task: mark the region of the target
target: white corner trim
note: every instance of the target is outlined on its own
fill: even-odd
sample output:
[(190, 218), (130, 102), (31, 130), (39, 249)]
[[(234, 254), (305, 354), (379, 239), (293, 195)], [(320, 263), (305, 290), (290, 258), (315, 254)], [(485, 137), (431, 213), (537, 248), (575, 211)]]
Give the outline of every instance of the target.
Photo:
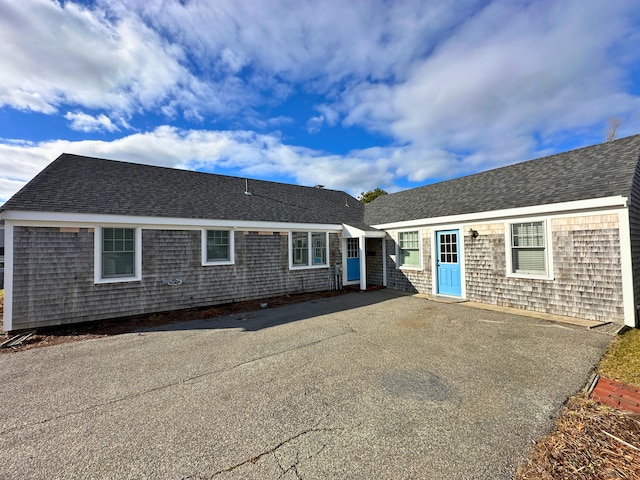
[(598, 210), (608, 208), (626, 207), (628, 198), (621, 196), (600, 198), (526, 207), (479, 212), (475, 213), (428, 218), (372, 225), (373, 228), (385, 230), (438, 225), (454, 225), (464, 223), (476, 223), (499, 219), (501, 220), (535, 215), (548, 215), (556, 213), (573, 213), (583, 210)]
[(134, 276), (126, 277), (102, 278), (102, 242), (103, 228), (109, 228), (102, 226), (94, 226), (94, 284), (123, 283), (141, 281), (142, 277), (142, 228), (134, 228), (135, 250), (135, 269)]
[(621, 209), (618, 216), (619, 220), (620, 249), (621, 255), (620, 261), (621, 265), (622, 288), (623, 300), (624, 324), (631, 327), (637, 328), (634, 290), (633, 267), (631, 247), (631, 239), (629, 213), (629, 209)]
[(4, 232), (4, 243), (5, 247), (4, 260), (4, 296), (3, 329), (10, 332), (13, 328), (13, 277), (14, 255), (14, 237), (13, 224), (9, 221), (5, 221)]
[[(229, 265), (235, 264), (235, 230), (231, 229), (223, 229), (219, 228), (215, 229), (212, 228), (208, 229), (203, 229), (201, 232), (201, 265), (204, 266)], [(221, 230), (229, 232), (229, 260), (207, 260), (207, 232), (210, 230)]]

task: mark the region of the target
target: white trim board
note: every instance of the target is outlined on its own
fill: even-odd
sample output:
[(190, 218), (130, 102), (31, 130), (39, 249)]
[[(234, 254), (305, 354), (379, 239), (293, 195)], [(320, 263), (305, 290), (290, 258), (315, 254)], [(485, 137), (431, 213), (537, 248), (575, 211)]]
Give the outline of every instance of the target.
[(376, 229), (392, 230), (435, 225), (441, 226), (482, 222), (511, 219), (523, 216), (549, 216), (553, 214), (573, 215), (587, 210), (592, 212), (607, 209), (627, 207), (627, 197), (618, 196), (603, 198), (534, 206), (481, 212), (466, 214), (417, 219), (413, 220), (372, 225)]
[(296, 223), (234, 220), (196, 219), (152, 217), (112, 215), (100, 215), (44, 212), (7, 211), (2, 213), (2, 218), (21, 226), (81, 226), (91, 228), (97, 225), (106, 226), (137, 226), (149, 229), (164, 229), (199, 230), (203, 228), (223, 228), (239, 230), (262, 231), (275, 231), (308, 230), (332, 232), (342, 232), (344, 227), (340, 224)]
[(5, 247), (4, 264), (4, 294), (3, 329), (10, 332), (13, 328), (13, 321), (12, 317), (13, 313), (13, 267), (14, 263), (13, 258), (14, 257), (13, 252), (14, 241), (13, 232), (13, 223), (5, 221), (4, 232)]

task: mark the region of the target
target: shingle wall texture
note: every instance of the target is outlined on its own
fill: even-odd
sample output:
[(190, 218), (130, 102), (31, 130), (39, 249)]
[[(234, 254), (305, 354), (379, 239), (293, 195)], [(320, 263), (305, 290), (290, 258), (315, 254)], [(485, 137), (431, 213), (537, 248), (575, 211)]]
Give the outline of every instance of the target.
[(465, 259), (467, 298), (472, 301), (601, 321), (613, 321), (622, 323), (624, 319), (623, 308), (618, 221), (617, 215), (595, 215), (580, 217), (555, 219), (551, 220), (554, 275), (554, 280), (528, 279), (507, 277), (504, 228), (504, 224), (474, 225), (469, 227), (479, 231), (480, 235), (474, 239), (465, 235)]
[[(515, 278), (506, 276), (505, 222), (466, 225), (461, 229), (464, 233), (466, 298), (478, 302), (601, 321), (612, 321), (620, 323), (624, 321), (618, 216), (614, 214), (551, 219), (554, 280)], [(388, 286), (402, 291), (426, 293), (432, 293), (430, 237), (432, 230), (422, 229), (423, 270), (418, 271), (397, 269), (395, 264), (396, 232), (387, 237), (387, 258)], [(478, 230), (478, 238), (473, 238), (467, 233), (470, 229)], [(635, 259), (634, 268), (640, 270), (639, 254)], [(640, 254), (640, 247), (635, 253)]]
[(382, 252), (383, 239), (379, 238), (368, 238), (366, 241), (366, 247), (365, 251), (366, 261), (367, 285), (383, 285), (383, 250)]
[[(94, 285), (94, 232), (88, 229), (66, 229), (38, 227), (16, 227), (14, 233), (15, 270), (14, 275), (13, 329), (89, 321), (211, 305), (298, 292), (330, 290), (333, 277), (329, 268), (297, 270), (288, 270), (288, 238), (286, 233), (235, 232), (235, 265), (201, 266), (201, 232), (185, 230), (142, 230), (142, 281)], [(330, 264), (341, 263), (339, 235), (330, 234)], [(167, 285), (168, 280), (182, 279), (181, 285)]]
[(431, 245), (430, 241), (431, 229), (421, 229), (422, 258), (423, 264), (421, 270), (404, 269), (398, 269), (395, 262), (398, 233), (393, 231), (386, 237), (387, 263), (387, 286), (402, 291), (413, 293), (430, 293), (432, 288), (431, 279)]

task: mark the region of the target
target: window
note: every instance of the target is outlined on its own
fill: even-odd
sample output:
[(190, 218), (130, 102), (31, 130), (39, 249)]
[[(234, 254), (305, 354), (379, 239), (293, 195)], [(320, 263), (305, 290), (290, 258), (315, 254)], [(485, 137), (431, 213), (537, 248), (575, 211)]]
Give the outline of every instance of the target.
[(135, 243), (134, 234), (135, 230), (130, 228), (105, 228), (103, 232), (102, 271), (102, 278), (125, 277), (129, 277), (134, 276), (135, 266)]
[(292, 232), (292, 242), (293, 264), (295, 266), (308, 265), (308, 236), (307, 232)]
[(510, 236), (511, 260), (510, 273), (517, 274), (540, 276), (548, 276), (548, 258), (546, 244), (545, 223), (542, 221), (515, 223), (510, 225)]
[(227, 230), (204, 230), (202, 233), (202, 265), (234, 264), (234, 238), (233, 231)]
[(312, 240), (313, 256), (312, 261), (314, 265), (326, 265), (327, 261), (326, 260), (326, 233), (312, 233)]
[(420, 238), (419, 231), (411, 231), (409, 232), (399, 232), (398, 240), (397, 267), (420, 268)]
[(439, 264), (458, 264), (458, 235), (454, 232), (438, 232), (439, 256)]
[(141, 254), (141, 230), (137, 228), (113, 228), (96, 228), (95, 239), (95, 254), (94, 279), (95, 283), (103, 283), (140, 280), (142, 263)]
[(327, 259), (328, 257), (328, 234), (325, 232), (291, 232), (289, 237), (290, 239), (290, 268), (300, 268), (323, 267), (328, 265)]

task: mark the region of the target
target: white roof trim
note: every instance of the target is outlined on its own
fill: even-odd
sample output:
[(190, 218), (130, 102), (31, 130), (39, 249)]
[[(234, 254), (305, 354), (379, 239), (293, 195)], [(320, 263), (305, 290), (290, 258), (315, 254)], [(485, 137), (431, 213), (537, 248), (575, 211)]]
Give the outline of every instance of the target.
[(12, 221), (14, 225), (35, 226), (52, 226), (67, 225), (92, 227), (96, 225), (132, 225), (147, 228), (180, 229), (198, 229), (211, 227), (244, 230), (263, 230), (267, 231), (290, 230), (309, 230), (343, 232), (343, 226), (338, 224), (300, 223), (232, 220), (200, 219), (172, 218), (117, 215), (23, 211), (6, 211), (1, 214), (3, 219)]
[(545, 215), (562, 212), (566, 213), (584, 210), (596, 210), (614, 207), (627, 207), (628, 197), (618, 196), (566, 202), (517, 208), (489, 211), (466, 214), (436, 217), (432, 218), (424, 218), (413, 220), (373, 225), (371, 226), (378, 229), (391, 229), (408, 228), (429, 225), (442, 225), (454, 223), (464, 223), (524, 216), (541, 215)]
[(343, 224), (345, 238), (357, 238), (361, 237), (378, 238), (382, 238), (386, 237), (386, 232), (382, 231), (372, 230), (363, 230), (352, 226), (347, 224)]

